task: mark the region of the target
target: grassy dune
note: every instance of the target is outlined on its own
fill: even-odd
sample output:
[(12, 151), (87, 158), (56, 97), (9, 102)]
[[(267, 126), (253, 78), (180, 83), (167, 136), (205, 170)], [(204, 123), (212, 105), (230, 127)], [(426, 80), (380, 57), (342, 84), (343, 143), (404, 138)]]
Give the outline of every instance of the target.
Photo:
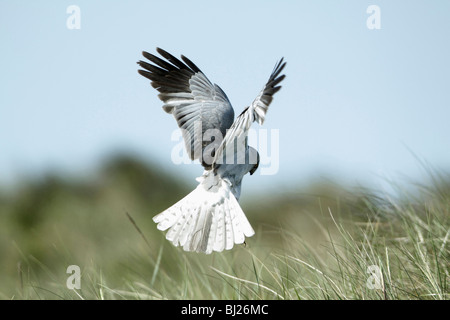
[[(450, 178), (430, 173), (430, 184), (417, 186), (415, 194), (399, 190), (399, 197), (392, 198), (360, 188), (350, 191), (332, 184), (319, 184), (278, 197), (243, 200), (242, 206), (257, 234), (231, 251), (209, 255), (187, 253), (172, 246), (150, 219), (189, 192), (190, 188), (157, 168), (150, 167), (133, 158), (119, 157), (103, 166), (96, 175), (76, 181), (50, 175), (40, 180), (24, 182), (14, 190), (0, 193), (0, 299), (449, 299)], [(66, 272), (69, 265), (78, 265), (81, 270), (81, 289), (67, 289), (66, 282), (71, 274)]]

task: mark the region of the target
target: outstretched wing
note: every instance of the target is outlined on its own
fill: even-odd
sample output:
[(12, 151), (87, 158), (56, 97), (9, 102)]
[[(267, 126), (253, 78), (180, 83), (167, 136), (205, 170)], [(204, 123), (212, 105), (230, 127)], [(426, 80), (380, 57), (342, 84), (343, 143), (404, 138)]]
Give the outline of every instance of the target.
[(214, 164), (221, 164), (224, 159), (224, 153), (233, 155), (233, 159), (236, 155), (236, 149), (238, 152), (237, 159), (238, 163), (244, 163), (245, 151), (247, 147), (247, 138), (248, 132), (253, 122), (256, 121), (260, 124), (263, 124), (269, 106), (273, 99), (274, 94), (281, 89), (280, 83), (285, 77), (285, 75), (280, 75), (286, 64), (282, 58), (275, 66), (266, 84), (250, 106), (245, 109), (236, 119), (229, 130), (227, 132), (226, 136), (217, 150), (214, 160)]
[(182, 55), (180, 60), (164, 50), (157, 47), (157, 51), (164, 59), (158, 57), (147, 52), (143, 52), (143, 56), (148, 59), (150, 63), (143, 61), (137, 61), (144, 70), (137, 70), (141, 75), (151, 80), (151, 85), (161, 93), (157, 96), (164, 102), (163, 109), (168, 113), (173, 114), (179, 126), (182, 130), (186, 148), (192, 160), (199, 159), (202, 155), (202, 150), (210, 141), (203, 142), (203, 134), (209, 129), (218, 129), (224, 137), (227, 129), (232, 125), (234, 117), (234, 111), (226, 95), (218, 85), (211, 83), (201, 70), (187, 58)]

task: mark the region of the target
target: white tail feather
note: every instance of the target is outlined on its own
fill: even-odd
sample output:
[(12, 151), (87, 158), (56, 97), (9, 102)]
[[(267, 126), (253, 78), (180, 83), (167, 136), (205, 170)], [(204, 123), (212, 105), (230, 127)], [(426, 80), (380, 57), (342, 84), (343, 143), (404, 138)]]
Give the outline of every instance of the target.
[(246, 237), (254, 236), (254, 231), (231, 190), (229, 183), (216, 175), (207, 173), (199, 179), (200, 183), (197, 188), (171, 207), (152, 218), (157, 224), (157, 228), (163, 231), (167, 230), (166, 239), (170, 241), (176, 246), (182, 246), (185, 251), (190, 251), (203, 252), (208, 254), (214, 251), (222, 252), (224, 249), (229, 250), (233, 248), (234, 244), (242, 244)]

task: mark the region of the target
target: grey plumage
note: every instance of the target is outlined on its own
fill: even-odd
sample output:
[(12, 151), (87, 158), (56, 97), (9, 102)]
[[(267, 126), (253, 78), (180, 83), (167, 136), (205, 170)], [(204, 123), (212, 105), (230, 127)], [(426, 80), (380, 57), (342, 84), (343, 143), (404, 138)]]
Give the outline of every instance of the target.
[[(182, 55), (180, 60), (158, 47), (157, 51), (164, 59), (143, 51), (143, 55), (150, 63), (141, 60), (137, 62), (143, 69), (137, 70), (141, 75), (151, 80), (151, 84), (159, 93), (158, 97), (164, 102), (163, 109), (174, 116), (182, 132), (186, 148), (192, 160), (199, 159), (205, 169), (203, 175), (196, 179), (200, 182), (196, 189), (171, 207), (154, 217), (158, 229), (168, 231), (165, 237), (176, 246), (181, 245), (184, 250), (208, 253), (232, 248), (234, 244), (244, 243), (245, 237), (251, 236), (255, 233), (238, 203), (240, 197), (242, 178), (248, 173), (253, 174), (259, 165), (259, 153), (247, 144), (247, 137), (251, 124), (255, 121), (262, 125), (274, 94), (282, 87), (278, 85), (286, 76), (280, 75), (286, 64), (282, 58), (275, 66), (265, 86), (251, 104), (234, 120), (234, 111), (226, 95), (218, 85), (211, 83), (202, 71), (190, 60)], [(211, 131), (214, 139), (204, 139)]]
[[(227, 129), (233, 124), (234, 111), (226, 95), (218, 85), (212, 84), (198, 67), (187, 58), (182, 56), (183, 62), (173, 56), (164, 50), (157, 48), (157, 52), (161, 54), (168, 61), (165, 61), (147, 52), (143, 52), (143, 56), (152, 62), (153, 65), (143, 61), (137, 63), (146, 70), (137, 70), (142, 75), (151, 80), (151, 85), (161, 93), (157, 96), (164, 102), (163, 109), (168, 113), (173, 114), (180, 128), (184, 129), (183, 134), (185, 141), (186, 147), (192, 160), (198, 159), (202, 157), (202, 151), (205, 146), (201, 144), (201, 138), (207, 130), (215, 129), (219, 130), (224, 137)], [(195, 126), (201, 124), (201, 131), (197, 132)], [(197, 138), (201, 135), (200, 139)]]

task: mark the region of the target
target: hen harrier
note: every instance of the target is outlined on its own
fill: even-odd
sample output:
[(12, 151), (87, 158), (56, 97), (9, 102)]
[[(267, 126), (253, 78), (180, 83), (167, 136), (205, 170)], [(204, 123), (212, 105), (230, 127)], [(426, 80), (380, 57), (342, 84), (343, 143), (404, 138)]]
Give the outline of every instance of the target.
[(176, 246), (182, 246), (185, 251), (193, 251), (207, 253), (232, 249), (235, 244), (243, 244), (246, 237), (254, 236), (254, 231), (238, 203), (240, 195), (242, 178), (248, 173), (253, 174), (259, 165), (259, 153), (247, 144), (247, 137), (250, 126), (255, 120), (261, 125), (265, 119), (266, 113), (275, 93), (282, 87), (278, 85), (285, 77), (281, 73), (286, 64), (282, 58), (275, 66), (265, 86), (250, 106), (246, 107), (234, 121), (234, 111), (225, 93), (218, 85), (211, 83), (202, 71), (190, 60), (182, 55), (180, 60), (164, 50), (156, 48), (162, 59), (145, 51), (141, 54), (150, 62), (138, 61), (139, 66), (146, 70), (138, 70), (139, 74), (151, 80), (151, 85), (160, 92), (158, 96), (164, 103), (163, 110), (174, 116), (182, 132), (186, 148), (192, 160), (198, 159), (205, 169), (203, 175), (196, 180), (200, 183), (197, 188), (171, 207), (154, 217), (158, 230), (167, 231), (166, 238)]

